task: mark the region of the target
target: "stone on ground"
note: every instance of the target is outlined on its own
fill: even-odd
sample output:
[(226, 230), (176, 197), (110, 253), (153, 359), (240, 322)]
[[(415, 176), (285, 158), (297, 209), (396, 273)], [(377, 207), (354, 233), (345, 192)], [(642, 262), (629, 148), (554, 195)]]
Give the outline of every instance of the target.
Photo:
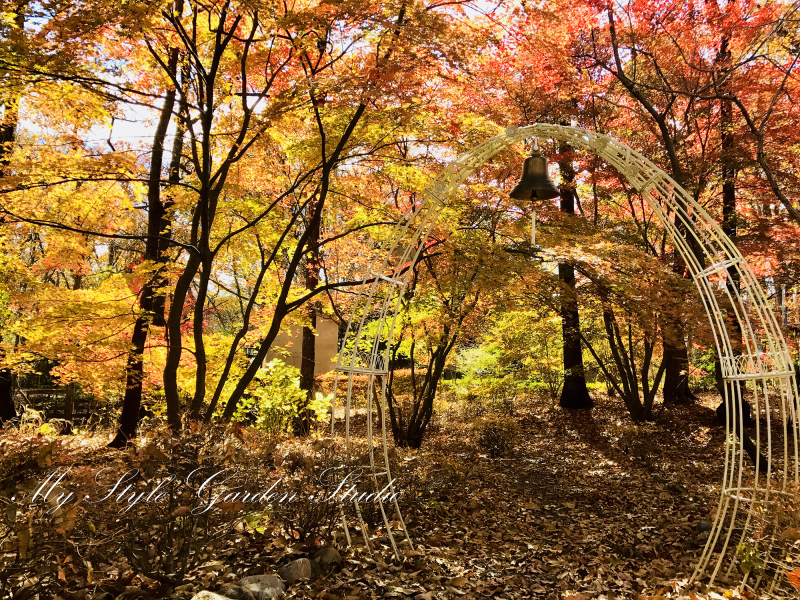
[(336, 565), (342, 564), (343, 560), (340, 554), (336, 549), (329, 547), (323, 547), (314, 554), (313, 558), (323, 569), (327, 569)]
[(255, 596), (246, 588), (238, 584), (234, 585), (226, 585), (218, 593), (231, 600), (256, 600)]
[(191, 600), (230, 600), (224, 596), (208, 591), (202, 591), (197, 594), (193, 596)]
[(301, 558), (295, 560), (278, 570), (278, 574), (282, 580), (288, 583), (292, 583), (304, 578), (312, 578), (312, 568), (310, 560), (306, 558)]
[(251, 594), (257, 600), (273, 600), (279, 597), (285, 592), (286, 588), (283, 581), (274, 575), (256, 575), (246, 577), (240, 580), (236, 585)]

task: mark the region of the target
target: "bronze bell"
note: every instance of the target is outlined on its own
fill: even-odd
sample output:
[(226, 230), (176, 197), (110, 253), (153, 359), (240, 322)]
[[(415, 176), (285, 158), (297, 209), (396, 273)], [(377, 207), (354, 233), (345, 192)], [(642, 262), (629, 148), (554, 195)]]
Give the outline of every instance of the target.
[(525, 159), (523, 169), (522, 175), (519, 182), (510, 193), (511, 198), (519, 200), (541, 200), (555, 198), (561, 194), (558, 189), (549, 178), (546, 158), (536, 148), (532, 152), (531, 156)]

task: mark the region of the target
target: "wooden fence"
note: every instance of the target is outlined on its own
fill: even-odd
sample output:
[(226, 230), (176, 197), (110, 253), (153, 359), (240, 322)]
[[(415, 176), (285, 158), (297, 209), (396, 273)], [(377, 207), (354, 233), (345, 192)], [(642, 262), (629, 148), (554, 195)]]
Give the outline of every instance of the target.
[(41, 413), (44, 420), (55, 419), (64, 419), (73, 423), (79, 423), (86, 422), (94, 411), (96, 402), (94, 398), (78, 392), (76, 386), (72, 384), (65, 387), (33, 388), (19, 388), (15, 390), (14, 401), (18, 414), (22, 414), (27, 406)]

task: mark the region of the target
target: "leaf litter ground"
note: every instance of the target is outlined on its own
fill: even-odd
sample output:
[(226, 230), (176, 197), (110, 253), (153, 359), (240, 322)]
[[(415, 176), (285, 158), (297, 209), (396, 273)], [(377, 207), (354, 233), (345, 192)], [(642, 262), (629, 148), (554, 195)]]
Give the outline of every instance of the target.
[[(369, 553), (358, 536), (354, 547), (344, 549), (342, 527), (331, 532), (345, 560), (342, 569), (288, 587), (288, 598), (487, 598), (506, 599), (537, 598), (576, 600), (627, 598), (736, 597), (737, 572), (714, 588), (684, 588), (705, 542), (703, 522), (711, 521), (719, 496), (724, 432), (713, 419), (717, 395), (709, 394), (695, 405), (658, 409), (655, 424), (632, 425), (620, 401), (600, 396), (593, 411), (567, 411), (538, 402), (519, 408), (511, 418), (520, 425), (516, 443), (499, 454), (476, 443), (475, 417), (455, 409), (443, 411), (434, 421), (421, 450), (394, 449), (405, 496), (404, 512), (415, 549), (401, 544), (402, 561), (394, 561), (380, 524), (370, 531), (374, 551)], [(141, 575), (112, 559), (86, 567), (79, 543), (67, 542), (58, 561), (59, 595), (49, 597), (98, 599), (158, 597), (190, 598), (201, 589), (214, 590), (248, 575), (274, 572), (292, 559), (311, 554), (318, 541), (302, 543), (277, 529), (259, 532), (240, 525), (232, 530), (226, 547), (216, 548), (175, 587)], [(117, 452), (105, 449), (103, 436), (62, 441), (62, 450), (78, 473), (110, 463)], [(355, 439), (365, 430), (363, 415), (352, 428)], [(235, 465), (238, 453), (229, 451), (226, 460)], [(143, 457), (143, 449), (129, 455)], [(288, 439), (285, 445), (304, 443)]]

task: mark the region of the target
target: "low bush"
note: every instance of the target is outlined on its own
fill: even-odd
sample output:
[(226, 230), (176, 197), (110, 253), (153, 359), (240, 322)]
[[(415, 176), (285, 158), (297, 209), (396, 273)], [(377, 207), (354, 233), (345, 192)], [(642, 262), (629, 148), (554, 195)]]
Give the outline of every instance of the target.
[[(259, 369), (255, 377), (255, 384), (247, 396), (241, 399), (234, 414), (234, 421), (252, 422), (259, 430), (269, 434), (277, 434), (287, 430), (298, 413), (305, 400), (306, 392), (300, 388), (300, 373), (298, 368), (287, 365), (280, 359), (274, 359)], [(327, 418), (331, 397), (316, 393), (308, 408), (315, 420), (321, 421)], [(222, 405), (219, 410), (221, 414)]]
[(474, 425), (475, 441), (478, 447), (492, 457), (507, 455), (513, 448), (518, 438), (520, 429), (516, 420), (507, 416), (492, 416), (479, 419)]

